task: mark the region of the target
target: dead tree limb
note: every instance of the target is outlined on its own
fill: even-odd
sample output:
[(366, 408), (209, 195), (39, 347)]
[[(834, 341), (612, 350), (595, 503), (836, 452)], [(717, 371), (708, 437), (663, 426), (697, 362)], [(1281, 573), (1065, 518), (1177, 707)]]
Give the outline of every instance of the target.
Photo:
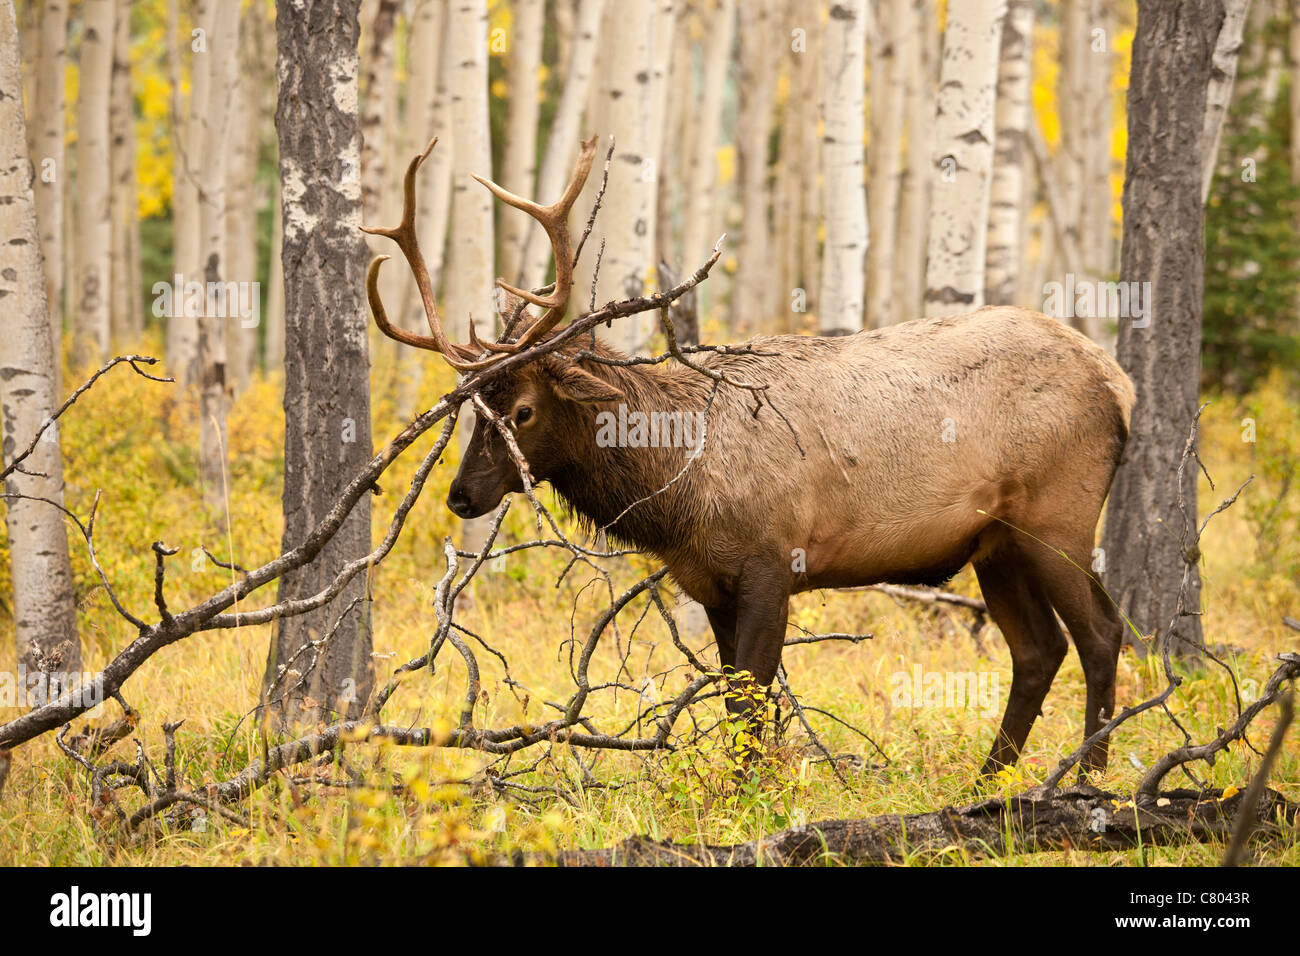
[[(1049, 797), (1041, 793), (983, 801), (959, 808), (948, 807), (928, 813), (824, 821), (790, 829), (737, 845), (686, 845), (635, 837), (609, 849), (564, 851), (552, 857), (531, 857), (530, 862), (554, 863), (561, 866), (728, 866), (901, 863), (918, 854), (935, 856), (956, 851), (972, 859), (1059, 850), (1117, 851), (1146, 846), (1180, 845), (1190, 841), (1215, 842), (1229, 838), (1234, 817), (1247, 798), (1240, 792), (1224, 800), (1220, 792), (1171, 791), (1161, 796), (1159, 807), (1141, 808), (1112, 794), (1085, 785), (1058, 790)], [(1262, 821), (1258, 834), (1283, 835), (1294, 824), (1298, 807), (1270, 789), (1263, 794), (1253, 815)]]

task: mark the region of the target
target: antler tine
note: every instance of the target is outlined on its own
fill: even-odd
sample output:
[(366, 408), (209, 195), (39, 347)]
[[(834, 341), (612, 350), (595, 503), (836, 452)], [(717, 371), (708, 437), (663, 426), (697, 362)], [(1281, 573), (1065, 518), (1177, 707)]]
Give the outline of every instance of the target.
[(376, 256), (368, 266), (366, 282), (368, 300), (377, 325), (384, 334), (404, 344), (440, 353), (452, 367), (461, 372), (476, 370), (492, 363), (492, 358), (471, 362), (481, 351), (450, 342), (442, 328), (430, 277), (419, 246), (415, 224), (416, 196), (416, 179), (419, 168), (432, 151), (438, 140), (435, 136), (422, 152), (411, 160), (405, 173), (402, 217), (397, 227), (361, 227), (362, 231), (394, 240), (403, 253), (411, 269), (420, 293), (431, 335), (425, 336), (409, 332), (393, 325), (388, 319), (378, 291), (378, 275), (382, 263), (391, 257), (383, 255)]
[(598, 137), (593, 135), (589, 140), (580, 142), (580, 151), (570, 180), (562, 196), (548, 207), (510, 192), (493, 182), (477, 175), (473, 177), (505, 203), (530, 215), (543, 227), (552, 245), (557, 278), (550, 296), (541, 296), (513, 286), (498, 277), (497, 284), (503, 290), (547, 311), (527, 328), (515, 343), (486, 345), (493, 352), (517, 352), (533, 344), (560, 322), (566, 313), (573, 280), (573, 263), (567, 217), (587, 181), (594, 159)]

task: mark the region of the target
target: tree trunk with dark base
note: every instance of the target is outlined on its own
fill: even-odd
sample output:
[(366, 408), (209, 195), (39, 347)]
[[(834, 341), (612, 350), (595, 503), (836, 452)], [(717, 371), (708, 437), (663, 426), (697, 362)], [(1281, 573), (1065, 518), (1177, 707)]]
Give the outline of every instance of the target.
[[(1110, 496), (1103, 545), (1108, 572), (1103, 579), (1109, 593), (1144, 635), (1166, 628), (1174, 620), (1185, 565), (1182, 539), (1187, 523), (1196, 519), (1197, 472), (1189, 466), (1178, 483), (1178, 465), (1198, 402), (1204, 250), (1200, 147), (1214, 50), (1223, 16), (1222, 0), (1151, 0), (1140, 5), (1128, 94), (1128, 144), (1123, 205), (1121, 283), (1140, 283), (1147, 315), (1119, 319), (1118, 360), (1135, 384), (1137, 395), (1127, 447)], [(1202, 640), (1199, 617), (1185, 616), (1176, 625), (1175, 653), (1198, 657)], [(1183, 602), (1188, 611), (1199, 611), (1200, 581), (1194, 566)]]
[[(3, 439), (3, 461), (8, 464), (27, 447), (58, 405), (55, 371), (58, 363), (47, 311), (47, 276), (43, 273), (31, 158), (28, 153), (20, 67), (19, 38), (11, 0), (0, 0), (0, 237), (0, 298), (4, 326), (0, 341), (0, 429)], [(82, 666), (76, 606), (65, 519), (58, 509), (64, 498), (61, 449), (55, 424), (45, 430), (31, 455), (5, 479), (3, 492), (17, 496), (4, 502), (12, 587), (11, 605), (18, 664), (32, 677), (42, 672), (78, 673)], [(24, 680), (17, 689), (25, 693), (29, 688)]]
[[(296, 547), (327, 512), (347, 483), (371, 456), (367, 329), (364, 281), (367, 252), (361, 232), (360, 130), (356, 104), (359, 0), (322, 0), (308, 5), (277, 3), (279, 102), (276, 116), (283, 195), (283, 265), (286, 302), (284, 548)], [(333, 712), (359, 714), (370, 692), (372, 677), (370, 619), (365, 577), (359, 575), (330, 603), (315, 611), (280, 622), (264, 681), (268, 702), (286, 716), (326, 716)], [(344, 563), (370, 551), (370, 508), (364, 497), (313, 562), (281, 578), (278, 600), (304, 597), (323, 589)]]

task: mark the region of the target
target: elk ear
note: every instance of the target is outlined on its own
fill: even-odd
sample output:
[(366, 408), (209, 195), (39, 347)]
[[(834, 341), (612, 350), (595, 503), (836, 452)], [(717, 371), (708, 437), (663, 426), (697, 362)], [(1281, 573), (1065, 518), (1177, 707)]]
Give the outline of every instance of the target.
[(557, 394), (566, 399), (580, 403), (597, 403), (617, 400), (623, 397), (623, 392), (615, 386), (608, 383), (573, 363), (556, 363), (548, 369), (553, 386)]

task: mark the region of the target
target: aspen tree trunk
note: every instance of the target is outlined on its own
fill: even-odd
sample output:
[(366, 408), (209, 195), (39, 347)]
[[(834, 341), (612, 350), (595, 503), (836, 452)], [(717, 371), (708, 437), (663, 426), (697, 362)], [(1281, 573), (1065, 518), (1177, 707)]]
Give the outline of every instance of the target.
[[(368, 24), (365, 68), (361, 83), (364, 99), (361, 123), (363, 141), (362, 154), (362, 190), (363, 216), (366, 222), (377, 222), (383, 205), (389, 158), (386, 152), (383, 133), (385, 118), (396, 99), (394, 55), (394, 33), (399, 0), (377, 0), (373, 21)], [(370, 237), (371, 248), (378, 251), (382, 243), (390, 242), (378, 237)]]
[[(392, 194), (392, 165), (405, 167), (401, 160), (393, 164), (390, 152), (391, 117), (397, 106), (397, 85), (395, 71), (395, 31), (399, 0), (373, 0), (362, 5), (361, 71), (362, 193), (363, 222), (369, 225), (380, 223), (389, 224), (397, 220), (391, 214), (396, 207), (397, 196)], [(387, 269), (379, 276), (380, 292), (385, 302), (399, 302), (398, 292), (405, 280), (401, 269)], [(373, 335), (382, 367), (395, 368), (398, 343), (378, 335)], [(391, 241), (368, 234), (365, 238), (372, 255), (391, 253)]]
[(1034, 16), (1033, 0), (1010, 0), (1002, 31), (995, 125), (995, 157), (990, 197), (985, 273), (986, 301), (990, 304), (1016, 304), (1016, 286), (1020, 272), (1023, 223), (1028, 217), (1025, 167), (1028, 161), (1026, 141), (1030, 107)]
[(1300, 0), (1290, 0), (1289, 8), (1290, 18), (1288, 40), (1290, 60), (1289, 107), (1291, 122), (1291, 135), (1290, 152), (1293, 181), (1300, 184)]
[[(28, 150), (17, 26), (12, 0), (0, 0), (0, 232), (7, 240), (0, 244), (0, 299), (6, 303), (4, 335), (0, 335), (0, 409), (5, 463), (24, 451), (59, 403), (54, 376), (56, 357), (47, 313), (46, 280), (41, 263), (32, 165)], [(81, 654), (66, 527), (62, 513), (46, 502), (10, 498), (4, 503), (13, 589), (12, 614), (14, 620), (18, 666), (31, 675), (43, 672), (80, 672)], [(5, 480), (5, 493), (45, 498), (62, 504), (64, 489), (58, 428), (51, 424), (29, 458)]]
[[(605, 241), (594, 297), (597, 305), (643, 293), (654, 268), (656, 195), (652, 129), (653, 111), (651, 84), (654, 60), (656, 0), (629, 0), (607, 6), (595, 81), (593, 127), (602, 134), (602, 144), (613, 134), (616, 147), (603, 204), (588, 244), (593, 252)], [(615, 348), (631, 353), (641, 346), (654, 326), (654, 317), (634, 316), (617, 322), (606, 334)], [(575, 293), (588, 304), (596, 257), (584, 255), (575, 273)], [(592, 174), (573, 214), (583, 226), (600, 184), (600, 175)]]
[(85, 21), (80, 60), (80, 86), (77, 116), (78, 216), (77, 233), (77, 275), (73, 290), (74, 327), (72, 360), (77, 366), (105, 360), (109, 349), (110, 317), (111, 245), (109, 126), (109, 97), (112, 74), (113, 35), (116, 0), (85, 0), (83, 5)]
[[(22, 80), (23, 101), (30, 105), (35, 103), (38, 95), (37, 88), (37, 69), (41, 54), (40, 3), (25, 2), (20, 5), (21, 16), (17, 19), (20, 51), (20, 76)], [(34, 130), (29, 122), (27, 126), (28, 144), (28, 155), (34, 155)]]
[[(417, 192), (416, 226), (433, 288), (439, 288), (446, 260), (451, 199), (452, 172), (455, 147), (451, 116), (451, 73), (458, 42), (446, 28), (450, 7), (442, 0), (430, 0), (418, 6), (411, 37), (412, 51), (409, 60), (413, 65), (408, 91), (406, 142), (402, 157), (404, 163), (424, 149), (431, 137), (437, 136), (439, 143), (421, 169), (420, 187)], [(407, 270), (402, 276), (404, 284), (402, 321), (407, 329), (427, 335), (427, 320), (413, 279)], [(403, 348), (398, 350), (398, 361), (417, 369), (426, 358)]]
[(650, 148), (647, 153), (651, 163), (646, 173), (653, 179), (655, 236), (651, 254), (651, 268), (656, 270), (660, 260), (665, 258), (671, 223), (661, 224), (660, 217), (662, 182), (670, 165), (666, 153), (668, 117), (673, 108), (669, 103), (675, 51), (677, 47), (677, 23), (685, 5), (684, 0), (657, 0), (658, 11), (654, 21), (654, 51), (651, 84)]
[[(717, 157), (724, 91), (736, 20), (736, 0), (714, 0), (701, 9), (705, 24), (702, 88), (695, 114), (694, 149), (689, 161), (685, 192), (682, 249), (683, 270), (688, 272), (698, 267), (706, 259), (718, 237), (725, 231), (723, 213), (715, 203), (718, 168)], [(711, 290), (701, 287), (699, 298), (702, 315), (709, 300)]]
[(567, 76), (570, 66), (578, 20), (577, 4), (578, 0), (554, 0), (553, 4), (556, 40), (556, 54), (555, 72), (560, 76)]
[[(200, 203), (199, 180), (202, 169), (207, 128), (208, 93), (212, 58), (210, 50), (214, 0), (195, 0), (193, 7), (193, 31), (187, 35), (181, 32), (175, 2), (169, 2), (169, 20), (178, 24), (174, 33), (178, 44), (176, 68), (173, 80), (173, 134), (180, 147), (175, 154), (173, 213), (173, 268), (181, 283), (204, 282), (200, 245)], [(178, 305), (174, 315), (167, 318), (166, 357), (169, 369), (180, 384), (196, 381), (198, 372), (198, 317)], [(187, 59), (190, 66), (190, 97), (184, 111), (184, 129), (180, 129), (180, 65)]]
[[(1216, 42), (1213, 59), (1213, 68), (1207, 91), (1206, 114), (1200, 145), (1200, 153), (1203, 159), (1202, 202), (1207, 202), (1216, 167), (1224, 120), (1230, 103), (1251, 0), (1225, 0), (1225, 18)], [(1292, 91), (1291, 97), (1294, 104), (1298, 93)]]
[(871, 38), (870, 114), (871, 130), (868, 159), (868, 219), (872, 233), (868, 253), (866, 320), (869, 327), (880, 328), (899, 320), (892, 288), (897, 246), (897, 226), (903, 164), (903, 139), (905, 84), (900, 57), (901, 31), (907, 27), (907, 14), (911, 0), (886, 0), (880, 7), (876, 35)]
[(935, 24), (934, 0), (913, 0), (909, 7), (899, 57), (905, 80), (906, 151), (905, 170), (901, 184), (894, 289), (898, 314), (903, 321), (922, 315), (930, 201), (934, 178), (932, 165), (934, 110), (937, 88), (935, 80), (938, 56), (938, 33)]
[[(1117, 359), (1135, 383), (1137, 397), (1124, 456), (1109, 497), (1103, 541), (1108, 566), (1105, 583), (1111, 596), (1145, 636), (1167, 627), (1174, 619), (1185, 566), (1182, 541), (1197, 515), (1197, 470), (1188, 466), (1179, 487), (1178, 466), (1199, 398), (1204, 241), (1201, 140), (1204, 129), (1207, 90), (1222, 13), (1219, 0), (1145, 0), (1139, 8), (1128, 90), (1128, 145), (1124, 186), (1121, 282), (1149, 283), (1148, 313), (1142, 321), (1120, 320)], [(1175, 654), (1198, 657), (1202, 645), (1199, 572), (1193, 564), (1184, 606), (1193, 613), (1175, 623)], [(1189, 511), (1186, 519), (1179, 508), (1180, 497)]]
[[(582, 135), (580, 126), (590, 87), (606, 0), (579, 0), (573, 34), (572, 51), (567, 58), (568, 67), (538, 176), (536, 199), (542, 203), (555, 202), (565, 185)], [(529, 221), (522, 264), (518, 278), (522, 287), (538, 287), (549, 281), (546, 274), (551, 253), (549, 241), (540, 226)], [(586, 305), (588, 290), (574, 287), (575, 308)], [(606, 135), (608, 130), (595, 130), (589, 117), (585, 130)], [(595, 256), (595, 250), (589, 246), (583, 253), (584, 260)], [(580, 201), (575, 211), (590, 209)], [(594, 170), (591, 178), (600, 178)]]
[(801, 123), (798, 112), (804, 101), (804, 87), (810, 70), (805, 68), (805, 54), (797, 51), (791, 34), (801, 18), (801, 0), (782, 0), (778, 8), (779, 16), (773, 28), (773, 49), (781, 54), (778, 91), (784, 79), (786, 95), (780, 111), (780, 119), (774, 123), (779, 131), (773, 207), (775, 249), (766, 296), (768, 307), (774, 317), (781, 315), (776, 332), (797, 332), (798, 326), (792, 319), (792, 310), (806, 307), (806, 296), (796, 297), (800, 284), (802, 203), (807, 166), (800, 136)]
[[(225, 279), (251, 285), (257, 278), (257, 230), (254, 188), (260, 126), (255, 100), (254, 76), (246, 64), (235, 79), (228, 141), (231, 145), (227, 178), (227, 197), (225, 214), (226, 260)], [(232, 309), (226, 323), (226, 336), (229, 384), (237, 393), (246, 390), (250, 384), (257, 351), (261, 315), (249, 316), (247, 323), (257, 319), (258, 325), (247, 324), (239, 310)], [(242, 36), (247, 37), (250, 23), (245, 19), (241, 26)], [(249, 45), (241, 42), (241, 50)]]
[(44, 263), (45, 287), (55, 359), (53, 372), (55, 394), (61, 393), (61, 359), (64, 275), (63, 192), (67, 178), (65, 166), (65, 70), (67, 55), (68, 0), (46, 0), (42, 5), (40, 53), (38, 63), (37, 94), (33, 134), (34, 150), (36, 214)]
[(232, 116), (231, 102), (239, 63), (239, 28), (240, 0), (212, 0), (214, 17), (209, 49), (212, 69), (207, 116), (209, 142), (214, 148), (205, 149), (202, 166), (199, 226), (202, 275), (208, 291), (204, 312), (198, 319), (198, 382), (200, 387), (199, 458), (204, 501), (209, 517), (217, 519), (224, 514), (226, 497), (227, 423), (229, 400), (227, 349), (228, 314), (238, 311), (239, 296), (226, 293), (223, 301), (212, 294), (219, 285), (239, 279), (231, 274), (227, 256), (226, 229), (229, 142)]
[(679, 272), (682, 265), (680, 245), (687, 167), (694, 143), (693, 133), (696, 107), (693, 32), (702, 29), (695, 9), (688, 2), (677, 5), (671, 62), (663, 107), (663, 125), (658, 151), (660, 158), (657, 179), (657, 207), (658, 259)]
[[(1058, 113), (1067, 119), (1060, 124), (1060, 148), (1055, 161), (1059, 181), (1060, 209), (1066, 214), (1060, 228), (1069, 239), (1065, 246), (1082, 254), (1082, 219), (1085, 202), (1084, 161), (1086, 149), (1086, 109), (1089, 47), (1088, 0), (1060, 0), (1060, 68), (1057, 93)], [(1066, 272), (1080, 272), (1085, 269), (1085, 262), (1066, 259), (1063, 263)], [(1087, 327), (1085, 317), (1080, 316), (1070, 320), (1078, 328), (1091, 336), (1097, 331)]]
[[(543, 0), (517, 0), (514, 6), (513, 30), (509, 50), (509, 92), (501, 185), (522, 196), (533, 196), (535, 188), (537, 128), (539, 109), (539, 74), (545, 5)], [(500, 219), (501, 237), (500, 245), (501, 273), (514, 283), (520, 275), (529, 218), (507, 207), (502, 210)]]
[(825, 32), (821, 20), (821, 5), (815, 0), (797, 0), (801, 11), (798, 25), (791, 29), (790, 43), (793, 51), (800, 55), (804, 76), (798, 126), (804, 172), (804, 188), (801, 202), (800, 225), (802, 304), (805, 310), (820, 311), (822, 178), (824, 167), (822, 152), (821, 117), (821, 92), (824, 69), (822, 53)]
[(488, 28), (486, 0), (452, 0), (448, 30), (458, 52), (451, 62), (452, 188), (451, 233), (443, 321), (454, 340), (466, 341), (471, 313), (481, 338), (492, 334), (495, 310), (493, 209), (491, 193), (472, 179), (473, 174), (491, 177), (490, 127), (488, 109)]
[(1006, 11), (1006, 0), (972, 0), (948, 8), (935, 126), (934, 177), (926, 275), (925, 312), (929, 317), (967, 311), (984, 305), (984, 270), (993, 147), (998, 60), (1002, 22)]
[(136, 168), (136, 142), (134, 118), (134, 98), (130, 57), (130, 0), (117, 0), (114, 35), (110, 99), (111, 173), (111, 241), (112, 245), (110, 310), (112, 338), (119, 342), (134, 341), (142, 330), (142, 317), (136, 310), (140, 278), (138, 271), (139, 223), (137, 211)]
[[(475, 174), (490, 178), (492, 173), (488, 92), (488, 17), (486, 0), (451, 0), (448, 34), (454, 54), (450, 58), (450, 110), (452, 133), (451, 207), (450, 232), (442, 322), (454, 341), (466, 342), (471, 316), (482, 339), (494, 335), (496, 300), (494, 258), (493, 196), (471, 177)], [(462, 547), (477, 550), (486, 539), (491, 517), (462, 522)], [(463, 455), (476, 423), (472, 404), (464, 404), (456, 434)]]
[[(1089, 0), (1089, 21), (1087, 75), (1084, 90), (1085, 151), (1083, 158), (1084, 207), (1081, 211), (1081, 243), (1087, 271), (1098, 279), (1109, 279), (1113, 269), (1112, 208), (1110, 175), (1113, 104), (1110, 91), (1112, 77), (1110, 44), (1113, 24), (1108, 0)], [(1103, 343), (1113, 342), (1113, 336), (1103, 321), (1098, 321), (1094, 329)]]
[[(361, 139), (357, 103), (359, 0), (316, 0), (309, 4), (286, 1), (277, 4), (278, 86), (277, 128), (283, 201), (283, 271), (286, 289), (284, 548), (296, 547), (336, 501), (339, 492), (371, 454), (368, 337), (369, 315), (363, 287), (368, 251), (361, 234)], [(282, 619), (270, 651), (264, 685), (267, 701), (285, 718), (360, 714), (374, 684), (367, 579), (359, 575), (328, 605), (301, 616)], [(278, 600), (303, 598), (325, 587), (343, 565), (370, 550), (370, 496), (363, 496), (314, 562), (281, 578)], [(330, 640), (318, 651), (298, 651), (328, 635)], [(296, 673), (278, 673), (297, 654)]]
[(739, 33), (739, 91), (740, 107), (737, 137), (742, 213), (737, 250), (737, 273), (731, 304), (731, 333), (734, 338), (746, 338), (758, 331), (770, 331), (771, 316), (766, 313), (767, 280), (772, 269), (769, 238), (772, 227), (769, 218), (771, 195), (769, 183), (768, 152), (776, 74), (773, 59), (778, 48), (773, 41), (775, 12), (773, 0), (754, 0), (745, 5), (745, 18)]
[[(1017, 244), (1017, 257), (1012, 287), (1013, 303), (1029, 308), (1038, 308), (1042, 286), (1034, 284), (1036, 266), (1041, 257), (1043, 238), (1043, 217), (1039, 215), (1037, 206), (1038, 192), (1038, 182), (1027, 142), (1022, 142), (1021, 170), (1022, 174), (1022, 193), (1019, 220), (1019, 236)], [(995, 176), (998, 163), (995, 151)]]
[[(446, 84), (445, 25), (447, 5), (443, 0), (422, 0), (412, 12), (407, 61), (410, 66), (404, 124), (404, 136), (398, 164), (403, 170), (412, 157), (422, 151), (432, 135), (439, 136), (439, 144), (421, 169), (415, 224), (434, 290), (438, 289), (442, 273), (450, 202), (451, 162), (454, 147), (448, 124), (448, 96)], [(411, 411), (418, 404), (427, 354), (399, 347), (394, 354), (399, 381), (398, 410)], [(397, 301), (402, 305), (399, 320), (408, 330), (427, 335), (427, 320), (410, 270), (394, 270), (400, 273), (403, 292)]]
[[(1259, 77), (1251, 81), (1258, 84), (1261, 106), (1250, 118), (1250, 123), (1262, 125), (1268, 113), (1266, 107), (1274, 103), (1280, 91), (1285, 52), (1279, 43), (1265, 41), (1246, 47), (1243, 55), (1248, 65), (1248, 70)], [(1250, 4), (1246, 33), (1247, 37), (1269, 37), (1278, 13), (1277, 0), (1255, 0)]]
[(865, 261), (868, 238), (868, 227), (864, 173), (864, 131), (863, 82), (867, 12), (866, 0), (847, 0), (832, 3), (825, 33), (822, 115), (824, 119), (823, 158), (825, 170), (824, 204), (826, 221), (820, 303), (818, 311), (820, 335), (849, 335), (863, 328)]

